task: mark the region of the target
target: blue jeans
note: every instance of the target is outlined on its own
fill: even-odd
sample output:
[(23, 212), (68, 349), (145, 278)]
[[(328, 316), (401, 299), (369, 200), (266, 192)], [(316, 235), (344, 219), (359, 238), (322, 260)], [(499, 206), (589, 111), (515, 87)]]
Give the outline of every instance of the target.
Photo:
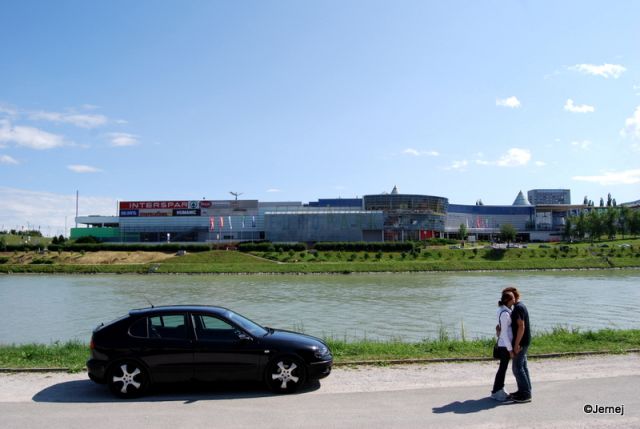
[(527, 363), (527, 356), (528, 346), (524, 347), (521, 347), (521, 351), (513, 359), (512, 366), (512, 370), (517, 383), (518, 391), (522, 394), (530, 396), (532, 391), (530, 378)]

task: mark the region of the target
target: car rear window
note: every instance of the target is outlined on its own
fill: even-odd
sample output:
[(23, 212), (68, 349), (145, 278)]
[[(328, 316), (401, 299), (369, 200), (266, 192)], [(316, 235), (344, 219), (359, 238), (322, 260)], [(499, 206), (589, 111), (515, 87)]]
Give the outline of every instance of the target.
[(129, 334), (134, 337), (144, 338), (148, 338), (148, 318), (143, 318), (138, 320), (132, 324), (129, 330)]

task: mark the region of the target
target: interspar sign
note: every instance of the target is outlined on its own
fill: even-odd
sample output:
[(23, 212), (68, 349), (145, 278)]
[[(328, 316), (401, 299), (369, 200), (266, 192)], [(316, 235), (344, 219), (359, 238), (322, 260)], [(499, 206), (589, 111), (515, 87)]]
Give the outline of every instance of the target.
[[(120, 202), (120, 210), (146, 210), (169, 209), (171, 210), (176, 209), (182, 209), (197, 208), (198, 201), (191, 201), (193, 202), (185, 201), (144, 201), (142, 202)], [(196, 207), (193, 207), (193, 203), (195, 203)]]

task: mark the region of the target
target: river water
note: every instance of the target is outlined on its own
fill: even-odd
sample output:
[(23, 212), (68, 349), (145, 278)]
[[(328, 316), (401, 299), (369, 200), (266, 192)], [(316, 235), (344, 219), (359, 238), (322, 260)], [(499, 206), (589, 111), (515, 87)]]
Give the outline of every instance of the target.
[(228, 307), (266, 326), (301, 331), (321, 337), (414, 340), (437, 338), (444, 329), (452, 337), (461, 337), (463, 330), (466, 338), (488, 337), (494, 334), (497, 303), (502, 287), (515, 284), (522, 292), (522, 299), (529, 309), (533, 329), (538, 331), (560, 326), (582, 330), (608, 328), (640, 328), (640, 270), (621, 271), (585, 271), (533, 272), (361, 274), (341, 275), (77, 275), (70, 276), (14, 275), (0, 276), (0, 344), (23, 343), (78, 339), (87, 342), (94, 327), (127, 313), (128, 309), (169, 304), (208, 304)]

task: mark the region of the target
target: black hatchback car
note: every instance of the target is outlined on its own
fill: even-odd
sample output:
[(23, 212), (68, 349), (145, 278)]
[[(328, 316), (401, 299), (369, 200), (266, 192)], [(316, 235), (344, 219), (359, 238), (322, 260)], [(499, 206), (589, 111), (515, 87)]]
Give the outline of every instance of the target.
[(325, 343), (317, 338), (299, 333), (263, 327), (226, 308), (210, 306), (164, 306), (133, 310), (128, 315), (96, 328), (93, 332), (90, 345), (91, 357), (87, 363), (89, 378), (98, 383), (107, 384), (115, 395), (125, 398), (141, 396), (153, 383), (190, 381), (263, 380), (271, 390), (281, 393), (294, 392), (308, 380), (324, 378), (330, 374), (333, 361), (331, 352)]

